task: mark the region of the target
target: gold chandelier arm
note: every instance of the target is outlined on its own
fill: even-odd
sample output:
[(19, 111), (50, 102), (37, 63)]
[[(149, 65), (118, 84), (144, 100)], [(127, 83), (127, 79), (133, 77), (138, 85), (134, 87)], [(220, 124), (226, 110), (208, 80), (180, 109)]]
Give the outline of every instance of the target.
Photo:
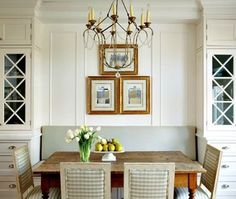
[[(142, 14), (142, 24), (140, 25), (135, 21), (136, 19), (133, 12), (133, 4), (130, 5), (130, 14), (128, 8), (125, 4), (124, 0), (111, 0), (112, 2), (105, 17), (103, 18), (99, 17), (97, 22), (94, 18), (94, 10), (90, 9), (88, 16), (88, 23), (86, 24), (86, 28), (83, 33), (84, 43), (85, 48), (92, 48), (95, 44), (100, 45), (106, 44), (106, 48), (110, 48), (109, 50), (109, 54), (106, 54), (105, 51), (100, 51), (100, 55), (104, 61), (104, 65), (109, 68), (119, 71), (120, 69), (130, 67), (134, 63), (135, 57), (134, 53), (132, 53), (135, 47), (135, 52), (137, 52), (137, 49), (142, 46), (147, 44), (150, 47), (152, 44), (154, 31), (150, 26), (151, 24), (149, 6), (147, 13), (146, 21), (144, 21), (144, 14)], [(127, 15), (127, 19), (126, 23), (122, 23), (119, 21), (119, 14), (118, 9), (123, 7), (123, 11)], [(102, 24), (104, 24), (104, 28), (102, 28)], [(124, 50), (119, 50), (119, 48), (122, 49)]]

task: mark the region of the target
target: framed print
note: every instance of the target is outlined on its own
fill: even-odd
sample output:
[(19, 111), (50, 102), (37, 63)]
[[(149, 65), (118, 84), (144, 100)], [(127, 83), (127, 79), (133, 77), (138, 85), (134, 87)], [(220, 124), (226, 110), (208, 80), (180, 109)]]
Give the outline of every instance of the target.
[(119, 112), (118, 106), (119, 100), (119, 83), (117, 78), (111, 77), (110, 77), (89, 76), (87, 79), (87, 113), (90, 114), (115, 114)]
[(148, 76), (126, 76), (120, 78), (121, 84), (121, 103), (120, 107), (122, 115), (123, 114), (149, 114), (150, 112), (150, 77)]
[(128, 63), (132, 63), (128, 67), (121, 69), (119, 69), (119, 73), (122, 75), (137, 75), (138, 73), (138, 46), (136, 45), (128, 48), (127, 49), (125, 44), (117, 44), (113, 46), (112, 47), (110, 44), (100, 45), (99, 48), (99, 71), (101, 75), (112, 75), (116, 74), (117, 70), (113, 68), (109, 68), (107, 65), (114, 65), (115, 67), (116, 63), (119, 66), (127, 62)]

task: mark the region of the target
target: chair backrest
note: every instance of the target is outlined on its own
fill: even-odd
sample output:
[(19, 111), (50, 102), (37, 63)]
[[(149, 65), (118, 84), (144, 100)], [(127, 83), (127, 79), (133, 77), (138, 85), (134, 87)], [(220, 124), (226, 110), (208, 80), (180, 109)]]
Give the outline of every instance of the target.
[(124, 199), (142, 198), (149, 199), (157, 198), (160, 199), (173, 199), (174, 189), (175, 163), (124, 163)]
[(60, 165), (61, 189), (61, 195), (62, 199), (111, 199), (111, 163), (97, 163), (93, 162), (93, 163), (69, 162), (61, 162)]
[(32, 191), (34, 187), (33, 178), (32, 168), (31, 165), (29, 152), (28, 147), (29, 146), (25, 145), (24, 146), (17, 148), (14, 150), (13, 151), (13, 156), (15, 169), (16, 173), (17, 185), (18, 192), (21, 199), (25, 198), (28, 193)]
[(222, 151), (210, 145), (207, 145), (206, 148), (205, 155), (204, 159), (203, 166), (207, 171), (206, 173), (202, 174), (201, 178), (200, 185), (203, 184), (211, 193), (211, 198), (215, 198), (216, 191), (219, 173), (221, 162), (222, 155)]

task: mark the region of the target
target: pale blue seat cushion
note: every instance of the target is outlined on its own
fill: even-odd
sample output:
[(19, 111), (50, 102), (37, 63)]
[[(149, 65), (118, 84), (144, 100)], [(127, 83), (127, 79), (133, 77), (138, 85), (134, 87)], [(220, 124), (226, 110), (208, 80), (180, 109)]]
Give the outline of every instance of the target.
[[(177, 199), (187, 199), (189, 198), (188, 194), (189, 196), (188, 188), (182, 187), (184, 188), (175, 188), (174, 194), (174, 198)], [(196, 192), (195, 194), (195, 198), (198, 199), (209, 199), (209, 196), (200, 188), (202, 187), (198, 187)]]

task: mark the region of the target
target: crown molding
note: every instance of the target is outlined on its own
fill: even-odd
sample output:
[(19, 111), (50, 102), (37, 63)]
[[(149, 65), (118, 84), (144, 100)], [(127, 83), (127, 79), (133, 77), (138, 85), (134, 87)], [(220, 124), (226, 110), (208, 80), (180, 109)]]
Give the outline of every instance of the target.
[[(87, 12), (89, 7), (93, 5), (97, 17), (101, 11), (103, 16), (106, 15), (112, 0), (104, 0), (100, 1), (90, 0), (85, 1), (71, 0), (0, 0), (0, 16), (4, 17), (11, 16), (35, 16), (40, 19), (44, 23), (86, 23), (87, 19)], [(193, 23), (199, 20), (202, 15), (209, 17), (236, 18), (236, 0), (149, 0), (152, 22), (153, 23), (182, 23), (180, 22), (189, 23), (187, 22)], [(139, 0), (133, 0), (134, 10), (137, 17), (136, 22), (139, 23), (142, 10), (147, 8), (147, 1)], [(125, 22), (126, 14), (121, 12), (121, 7), (119, 10), (119, 20)], [(124, 0), (128, 10), (129, 4), (129, 0)]]

